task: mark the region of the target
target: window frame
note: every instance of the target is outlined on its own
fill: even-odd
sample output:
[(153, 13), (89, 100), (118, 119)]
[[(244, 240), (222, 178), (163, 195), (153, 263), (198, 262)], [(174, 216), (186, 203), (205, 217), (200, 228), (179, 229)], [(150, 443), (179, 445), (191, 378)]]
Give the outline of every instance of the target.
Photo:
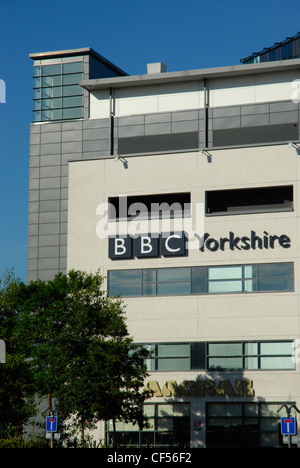
[[(265, 371), (296, 371), (296, 347), (295, 340), (266, 340), (261, 340), (225, 341), (197, 342), (199, 341), (189, 342), (172, 342), (138, 343), (148, 349), (152, 347), (153, 351), (153, 356), (145, 360), (145, 364), (150, 363), (150, 367), (148, 368), (148, 372), (175, 372), (198, 371), (221, 372), (244, 371), (250, 372)], [(158, 356), (157, 349), (163, 345), (174, 346), (182, 345), (189, 346), (189, 353), (186, 354), (186, 358), (189, 359), (190, 366), (188, 369), (170, 368), (159, 369), (158, 361), (164, 360), (169, 361), (184, 357), (182, 355), (166, 356)], [(225, 367), (210, 367), (210, 359), (231, 359), (236, 358), (240, 359), (242, 366), (238, 367), (231, 366)], [(282, 359), (287, 358), (294, 365), (281, 367), (266, 367), (262, 365), (262, 358), (278, 358)], [(241, 346), (241, 353), (229, 354), (215, 354), (210, 353), (209, 348), (216, 345), (220, 347), (225, 346)], [(277, 345), (279, 346), (283, 344), (290, 345), (291, 353), (263, 353), (262, 348), (264, 344), (271, 345)], [(246, 363), (248, 358), (256, 359), (257, 363), (257, 367), (249, 367)], [(245, 350), (250, 345), (255, 345), (256, 351)], [(204, 354), (199, 357), (198, 353), (196, 357), (194, 352)], [(204, 365), (197, 365), (199, 361)]]
[[(294, 292), (295, 288), (294, 281), (295, 277), (294, 268), (294, 262), (269, 262), (267, 263), (261, 263), (214, 265), (198, 266), (153, 268), (108, 270), (107, 275), (107, 290), (113, 292), (112, 296), (122, 295), (124, 297), (152, 297), (192, 295), (246, 294), (277, 293), (289, 293)], [(238, 278), (229, 278), (209, 279), (209, 272), (214, 269), (225, 270), (241, 267), (242, 276)], [(264, 266), (290, 266), (292, 274), (267, 276), (260, 273)], [(159, 281), (159, 272), (172, 272), (173, 270), (182, 271), (189, 271), (189, 279), (171, 279), (163, 281)], [(111, 282), (111, 275), (117, 272), (128, 273), (129, 276), (135, 272), (140, 272), (140, 280), (135, 282), (131, 281), (116, 282)], [(226, 287), (231, 281), (239, 281), (242, 285), (241, 290), (232, 290), (210, 291), (210, 285), (223, 283)], [(126, 295), (118, 292), (118, 285), (124, 289), (124, 285), (137, 288), (138, 293)], [(262, 281), (271, 281), (271, 287), (280, 281), (286, 284), (286, 288), (261, 288)], [(144, 280), (144, 276), (152, 270), (155, 277), (154, 281)], [(171, 287), (169, 294), (165, 288), (165, 294), (159, 294), (159, 286)], [(195, 275), (198, 271), (201, 277), (198, 284), (194, 281)], [(246, 271), (248, 267), (252, 268), (253, 276), (247, 276)], [(187, 291), (183, 293), (180, 291), (179, 286), (186, 287)], [(152, 287), (152, 292), (146, 293), (146, 286)], [(250, 281), (253, 287), (249, 287)], [(292, 285), (288, 285), (292, 280)]]

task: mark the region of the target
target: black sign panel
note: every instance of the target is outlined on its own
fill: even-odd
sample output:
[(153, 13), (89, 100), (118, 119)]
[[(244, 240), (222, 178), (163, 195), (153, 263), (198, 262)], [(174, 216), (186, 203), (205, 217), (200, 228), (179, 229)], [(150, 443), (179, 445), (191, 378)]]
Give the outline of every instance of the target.
[(164, 256), (175, 256), (173, 255), (180, 256), (185, 255), (187, 251), (187, 239), (184, 233), (180, 232), (181, 233), (174, 233), (164, 238), (164, 234), (162, 234), (161, 239), (161, 254)]
[(158, 257), (159, 255), (159, 244), (160, 238), (159, 240), (160, 235), (146, 234), (142, 234), (144, 235), (139, 235), (134, 241), (134, 248), (135, 256), (139, 258), (150, 257)]
[(117, 236), (115, 237), (109, 237), (109, 258), (114, 259), (128, 259), (132, 258), (133, 254), (133, 241), (131, 236)]
[(143, 234), (132, 237), (130, 235), (109, 237), (109, 258), (114, 259), (129, 259), (135, 257), (141, 258), (165, 256), (179, 256), (186, 255), (187, 251), (187, 238), (184, 232), (173, 232), (175, 233), (151, 234)]

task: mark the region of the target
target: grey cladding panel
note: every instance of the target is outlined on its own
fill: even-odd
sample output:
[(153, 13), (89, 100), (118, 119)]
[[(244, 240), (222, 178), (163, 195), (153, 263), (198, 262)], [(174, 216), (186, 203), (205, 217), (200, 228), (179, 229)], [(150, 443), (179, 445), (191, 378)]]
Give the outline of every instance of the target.
[(195, 149), (199, 147), (198, 132), (190, 132), (186, 133), (182, 133), (158, 135), (151, 135), (128, 138), (119, 138), (118, 143), (118, 150), (119, 154), (132, 154), (152, 152), (177, 151), (182, 150)]
[(293, 124), (273, 125), (257, 127), (249, 127), (229, 129), (215, 130), (213, 132), (213, 146), (217, 147), (224, 146), (230, 146), (260, 144), (262, 143), (277, 142), (294, 140), (298, 140), (298, 124)]

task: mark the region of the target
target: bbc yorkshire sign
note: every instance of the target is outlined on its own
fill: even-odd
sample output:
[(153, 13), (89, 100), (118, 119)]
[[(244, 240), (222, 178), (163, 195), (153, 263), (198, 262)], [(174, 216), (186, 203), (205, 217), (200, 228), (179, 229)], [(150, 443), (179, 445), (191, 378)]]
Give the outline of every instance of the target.
[[(109, 259), (129, 259), (135, 257), (140, 258), (165, 256), (182, 256), (187, 255), (189, 248), (189, 235), (182, 231), (178, 232), (157, 234), (122, 235), (109, 237)], [(195, 235), (197, 242), (197, 249), (201, 252), (208, 251), (212, 252), (221, 251), (228, 249), (233, 251), (254, 250), (273, 249), (277, 247), (287, 249), (291, 247), (291, 238), (285, 234), (276, 235), (270, 234), (265, 230), (260, 236), (252, 229), (248, 235), (236, 236), (234, 232), (230, 231), (226, 237), (214, 238), (207, 232), (202, 237)], [(192, 247), (195, 248), (195, 242)]]
[(167, 380), (162, 386), (156, 381), (150, 381), (146, 383), (145, 390), (150, 392), (151, 396), (156, 397), (178, 397), (176, 398), (185, 397), (253, 397), (255, 394), (252, 380), (247, 379), (235, 380), (233, 384), (230, 380), (220, 380), (216, 381), (209, 379), (203, 379), (191, 381), (189, 380), (185, 380), (178, 384), (175, 380)]

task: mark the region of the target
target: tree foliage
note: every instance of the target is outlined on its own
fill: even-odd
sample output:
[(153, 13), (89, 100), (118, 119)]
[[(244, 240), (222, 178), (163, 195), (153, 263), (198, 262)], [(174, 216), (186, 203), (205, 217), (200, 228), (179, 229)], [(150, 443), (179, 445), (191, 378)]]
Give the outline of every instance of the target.
[[(3, 334), (18, 337), (16, 341), (19, 355), (28, 359), (35, 390), (41, 395), (51, 394), (56, 403), (56, 407), (65, 424), (73, 414), (78, 428), (85, 427), (87, 423), (92, 424), (100, 420), (116, 419), (135, 422), (141, 427), (145, 422), (142, 409), (143, 402), (149, 396), (141, 390), (147, 373), (143, 362), (148, 355), (147, 351), (134, 343), (128, 333), (125, 317), (125, 308), (121, 299), (109, 297), (103, 289), (103, 278), (99, 272), (93, 274), (72, 270), (67, 275), (59, 274), (51, 281), (36, 281), (26, 285), (22, 283), (15, 284), (11, 297), (12, 307), (4, 308), (7, 312), (6, 329)], [(9, 301), (8, 294), (5, 301)]]
[(7, 270), (0, 279), (0, 338), (5, 342), (6, 348), (6, 360), (5, 364), (0, 364), (0, 438), (11, 436), (19, 433), (22, 427), (36, 414), (35, 397), (35, 388), (32, 374), (30, 364), (22, 351), (20, 344), (22, 337), (18, 331), (18, 322), (19, 316), (17, 310), (17, 298), (19, 289), (22, 283), (16, 278), (12, 270)]

